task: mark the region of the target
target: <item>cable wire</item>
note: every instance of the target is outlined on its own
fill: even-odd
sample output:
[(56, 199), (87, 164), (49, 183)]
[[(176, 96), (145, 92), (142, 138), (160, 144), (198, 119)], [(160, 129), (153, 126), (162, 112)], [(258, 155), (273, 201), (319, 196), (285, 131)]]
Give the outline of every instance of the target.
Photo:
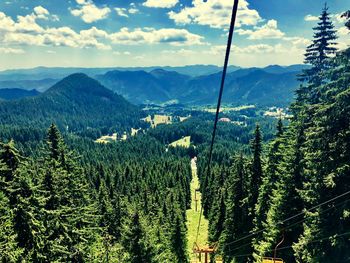
[[(350, 191), (348, 191), (344, 193), (328, 200), (317, 205), (307, 210), (305, 210), (286, 219), (277, 222), (277, 225), (279, 225), (289, 221), (295, 218), (305, 214), (308, 212), (310, 212), (313, 210), (338, 199), (347, 195), (350, 194)], [(225, 245), (228, 245), (233, 244), (245, 239), (253, 236), (262, 232), (268, 228), (269, 227), (266, 227), (260, 230), (256, 231), (255, 231), (245, 236), (234, 241), (230, 242)]]
[[(214, 126), (212, 134), (212, 138), (211, 143), (208, 160), (207, 169), (207, 178), (210, 173), (210, 169), (212, 157), (214, 142), (215, 142), (216, 132), (219, 116), (222, 98), (224, 88), (229, 59), (230, 55), (233, 36), (235, 25), (237, 15), (239, 0), (234, 0), (234, 2), (233, 6), (230, 27), (229, 32), (226, 52), (224, 65), (221, 82), (219, 95), (218, 99), (216, 112)], [(203, 205), (201, 205), (199, 221), (197, 231), (196, 238), (196, 242), (197, 244), (199, 232), (201, 220), (203, 212)]]
[[(296, 226), (302, 223), (307, 220), (307, 218), (303, 218), (303, 219), (289, 225), (283, 228), (285, 230), (290, 230), (294, 228)], [(349, 201), (350, 201), (350, 199), (347, 199), (343, 201), (334, 205), (333, 207), (330, 207), (322, 211), (320, 214), (322, 214), (330, 210), (335, 209), (337, 210), (338, 209), (337, 207)], [(245, 247), (252, 244), (251, 242), (248, 242), (238, 247), (234, 248), (228, 250), (228, 252), (232, 252), (239, 249), (243, 247)], [(224, 244), (227, 245), (233, 244), (231, 243)]]

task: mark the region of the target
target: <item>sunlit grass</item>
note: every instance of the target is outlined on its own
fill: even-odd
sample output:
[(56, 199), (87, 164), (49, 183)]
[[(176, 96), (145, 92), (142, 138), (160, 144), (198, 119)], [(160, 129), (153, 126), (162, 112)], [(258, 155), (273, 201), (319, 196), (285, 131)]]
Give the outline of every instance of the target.
[(190, 146), (190, 144), (191, 136), (186, 136), (188, 137), (185, 137), (176, 141), (171, 143), (169, 146), (176, 147), (180, 147), (189, 148)]
[[(191, 197), (192, 195), (191, 209), (187, 210), (186, 214), (187, 216), (187, 226), (188, 230), (187, 235), (188, 247), (188, 251), (191, 261), (194, 257), (193, 252), (193, 247), (196, 240), (197, 229), (199, 221), (200, 213), (201, 199), (201, 195), (198, 191), (196, 195), (198, 201), (197, 204), (197, 212), (195, 205), (195, 190), (199, 188), (199, 181), (197, 175), (197, 170), (194, 162), (192, 160), (192, 171), (193, 179), (191, 183)], [(200, 246), (204, 246), (208, 245), (208, 221), (202, 216), (199, 234), (197, 244)]]

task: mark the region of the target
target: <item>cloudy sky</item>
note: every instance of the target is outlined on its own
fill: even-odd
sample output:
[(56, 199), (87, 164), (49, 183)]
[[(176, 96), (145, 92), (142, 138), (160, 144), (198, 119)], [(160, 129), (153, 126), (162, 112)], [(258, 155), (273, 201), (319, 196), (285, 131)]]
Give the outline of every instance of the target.
[[(23, 68), (42, 66), (72, 66), (93, 67), (170, 65), (211, 64), (222, 65), (229, 21), (233, 0), (29, 0), (0, 0), (0, 69)], [(312, 28), (317, 22), (317, 17), (324, 5), (324, 0), (240, 0), (237, 27), (234, 38), (234, 45), (230, 63), (244, 67), (277, 64), (285, 65), (302, 63), (304, 49), (312, 37)], [(339, 36), (339, 48), (343, 48), (350, 44), (348, 33), (340, 16), (343, 11), (350, 8), (350, 0), (329, 0), (328, 5)]]

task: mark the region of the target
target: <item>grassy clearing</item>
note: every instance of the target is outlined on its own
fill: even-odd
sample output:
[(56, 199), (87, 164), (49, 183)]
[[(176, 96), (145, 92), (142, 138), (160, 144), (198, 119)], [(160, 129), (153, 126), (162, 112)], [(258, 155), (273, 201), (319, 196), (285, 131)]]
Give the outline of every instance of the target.
[(171, 143), (170, 145), (169, 143), (169, 146), (174, 147), (180, 147), (189, 148), (190, 146), (190, 144), (191, 136), (186, 136), (188, 137), (185, 137), (181, 139)]
[(94, 141), (97, 143), (105, 144), (117, 141), (117, 135), (118, 137), (117, 133), (113, 133), (113, 135), (109, 136), (110, 135), (103, 136), (96, 140)]
[[(194, 259), (193, 250), (193, 246), (195, 242), (196, 238), (197, 230), (200, 214), (201, 200), (201, 196), (200, 192), (197, 192), (196, 195), (198, 201), (197, 204), (197, 212), (196, 209), (195, 194), (195, 190), (199, 188), (199, 180), (197, 174), (197, 169), (196, 164), (194, 160), (192, 160), (191, 163), (192, 170), (192, 174), (193, 178), (191, 184), (191, 197), (192, 195), (191, 209), (186, 211), (187, 219), (187, 230), (188, 252), (190, 256), (191, 260)], [(208, 221), (202, 216), (199, 234), (198, 239), (198, 246), (204, 246), (208, 245)]]
[(152, 115), (151, 117), (150, 115), (143, 119), (146, 122), (150, 123), (152, 128), (154, 128), (160, 124), (171, 124), (172, 122), (172, 116), (164, 115), (154, 115), (152, 120)]

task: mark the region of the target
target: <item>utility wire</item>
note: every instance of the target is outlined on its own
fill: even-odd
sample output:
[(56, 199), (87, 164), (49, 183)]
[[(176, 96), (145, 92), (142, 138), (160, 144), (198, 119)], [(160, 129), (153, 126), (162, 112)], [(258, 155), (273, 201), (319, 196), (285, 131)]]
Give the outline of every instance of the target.
[[(344, 193), (328, 200), (317, 205), (307, 210), (305, 210), (299, 213), (281, 221), (277, 222), (277, 226), (278, 225), (282, 224), (291, 220), (314, 210), (324, 205), (336, 200), (349, 194), (350, 194), (350, 191), (348, 191)], [(264, 228), (260, 230), (256, 231), (255, 231), (245, 236), (234, 241), (230, 242), (225, 245), (228, 245), (233, 244), (245, 239), (256, 235), (262, 232), (267, 229), (269, 228), (267, 227)]]
[[(230, 27), (229, 32), (226, 52), (224, 66), (223, 70), (222, 75), (220, 90), (217, 104), (217, 108), (216, 113), (211, 143), (207, 167), (207, 178), (210, 173), (210, 169), (212, 157), (214, 142), (215, 142), (216, 132), (218, 121), (220, 110), (222, 98), (225, 82), (227, 70), (230, 54), (233, 36), (235, 25), (237, 15), (239, 0), (234, 0), (234, 2), (233, 6)], [(203, 205), (201, 205), (199, 221), (197, 230), (196, 239), (196, 243), (197, 243), (203, 210)]]
[[(337, 238), (345, 236), (350, 235), (350, 232), (346, 232), (339, 234), (335, 234), (322, 238), (315, 240), (309, 242), (309, 244), (316, 243), (326, 240), (332, 237)], [(241, 257), (245, 257), (252, 256), (252, 254), (244, 254), (240, 255), (235, 255), (232, 257), (236, 258)], [(286, 247), (277, 248), (277, 251), (279, 251), (292, 248), (294, 246), (284, 246)], [(266, 252), (272, 252), (275, 250), (273, 249), (268, 251)]]
[[(307, 220), (307, 218), (303, 218), (303, 219), (296, 222), (283, 228), (285, 230), (290, 230), (294, 228), (296, 226), (302, 223)], [(332, 209), (338, 209), (337, 207), (349, 201), (350, 201), (350, 199), (346, 199), (346, 200), (336, 204), (335, 205), (334, 207), (330, 207), (322, 211), (320, 214), (322, 214)], [(248, 242), (238, 247), (234, 248), (228, 250), (228, 252), (231, 252), (239, 249), (243, 247), (245, 247), (252, 244), (251, 242)], [(228, 243), (225, 245), (229, 245), (233, 243), (231, 242), (232, 243)]]

